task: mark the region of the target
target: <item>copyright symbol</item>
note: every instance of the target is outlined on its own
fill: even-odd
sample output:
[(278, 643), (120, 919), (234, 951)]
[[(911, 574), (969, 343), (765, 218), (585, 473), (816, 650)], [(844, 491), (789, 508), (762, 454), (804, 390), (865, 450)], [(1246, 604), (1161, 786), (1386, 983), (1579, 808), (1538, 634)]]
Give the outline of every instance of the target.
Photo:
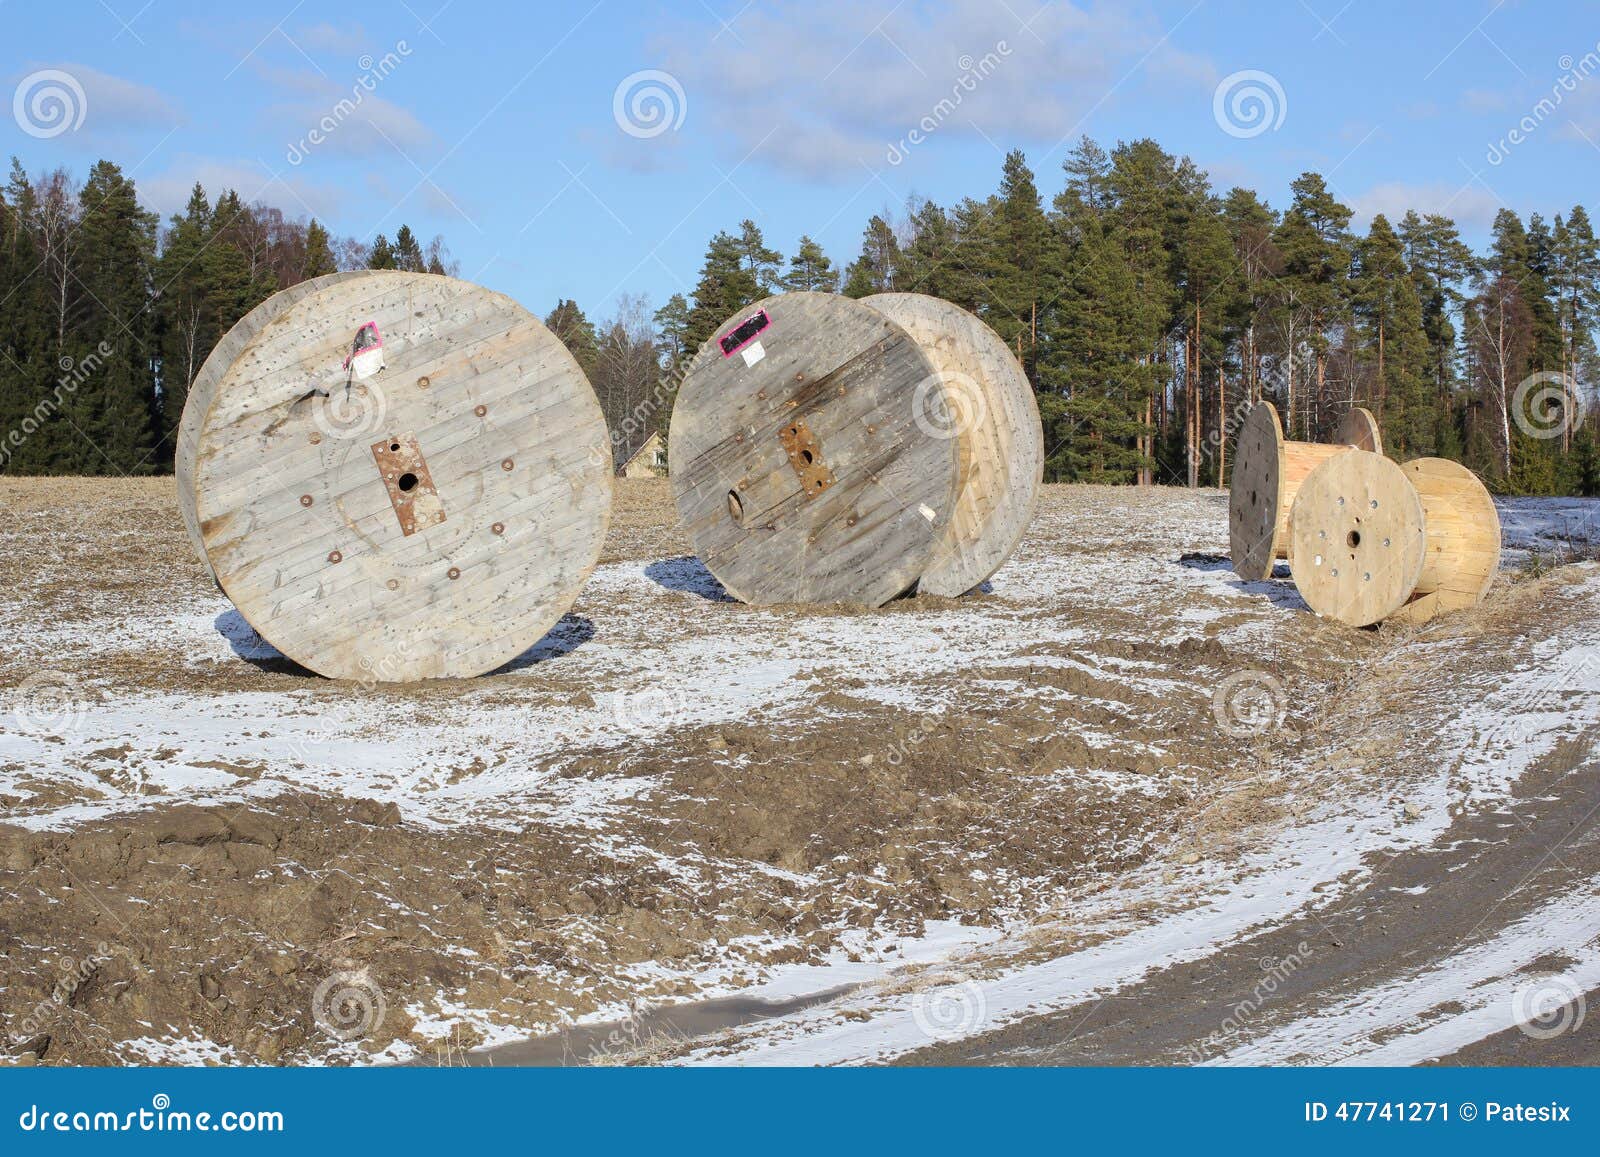
[(1460, 1105), (1459, 1112), (1460, 1118), (1464, 1121), (1470, 1121), (1474, 1120), (1477, 1114), (1477, 1109), (1474, 1103), (1465, 1102)]

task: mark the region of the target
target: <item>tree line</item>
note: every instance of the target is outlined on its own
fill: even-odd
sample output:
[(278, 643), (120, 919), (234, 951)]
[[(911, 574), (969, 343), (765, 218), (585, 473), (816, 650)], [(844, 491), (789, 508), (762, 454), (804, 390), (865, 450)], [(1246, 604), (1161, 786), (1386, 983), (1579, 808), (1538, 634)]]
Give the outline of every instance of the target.
[[(1107, 150), (1086, 137), (1067, 155), (1048, 205), (1021, 151), (1006, 155), (996, 192), (944, 206), (920, 197), (869, 218), (858, 254), (842, 269), (807, 235), (785, 257), (750, 219), (712, 236), (696, 284), (654, 310), (644, 297), (624, 295), (610, 317), (594, 323), (574, 301), (561, 299), (544, 318), (588, 372), (609, 422), (618, 463), (666, 421), (685, 362), (734, 315), (770, 293), (915, 291), (943, 297), (979, 315), (1014, 350), (1036, 391), (1048, 448), (1047, 477), (1054, 481), (1225, 484), (1242, 415), (1258, 399), (1277, 404), (1289, 437), (1322, 439), (1352, 404), (1375, 411), (1393, 457), (1436, 455), (1466, 462), (1500, 492), (1600, 494), (1599, 413), (1584, 405), (1600, 375), (1594, 328), (1600, 313), (1600, 245), (1582, 205), (1548, 219), (1500, 210), (1486, 251), (1475, 254), (1447, 214), (1409, 211), (1396, 222), (1377, 214), (1363, 232), (1317, 172), (1300, 175), (1280, 209), (1244, 187), (1218, 192), (1202, 168), (1145, 138)], [(58, 421), (0, 462), (11, 470), (98, 472), (169, 470), (172, 434), (188, 384), (221, 332), (272, 291), (338, 267), (453, 268), (438, 239), (425, 250), (407, 228), (366, 246), (225, 192), (213, 206), (198, 185), (187, 209), (161, 228), (116, 166), (101, 161), (78, 191), (61, 171), (31, 183), (16, 165), (0, 200), (0, 424), (9, 429), (62, 387), (63, 374), (107, 343), (120, 355), (65, 393)]]
[(235, 190), (222, 190), (213, 202), (197, 182), (184, 210), (163, 223), (139, 203), (134, 183), (113, 162), (97, 162), (81, 186), (65, 168), (31, 179), (14, 158), (8, 182), (0, 191), (0, 472), (66, 474), (146, 474), (171, 472), (177, 427), (190, 385), (217, 341), (244, 314), (278, 290), (339, 269), (394, 268), (454, 273), (457, 267), (439, 238), (424, 246), (404, 224), (391, 240), (380, 234), (370, 244), (333, 236), (318, 220), (292, 218), (270, 205), (244, 203)]

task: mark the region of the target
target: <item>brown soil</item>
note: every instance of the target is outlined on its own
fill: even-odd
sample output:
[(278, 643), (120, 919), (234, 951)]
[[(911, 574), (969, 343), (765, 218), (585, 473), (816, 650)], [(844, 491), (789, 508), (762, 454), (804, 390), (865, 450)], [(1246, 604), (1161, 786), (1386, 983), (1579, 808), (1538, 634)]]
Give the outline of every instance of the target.
[[(405, 1055), (481, 1043), (485, 1026), (528, 1035), (634, 1002), (684, 999), (758, 980), (772, 964), (821, 960), (833, 950), (887, 954), (933, 919), (1018, 927), (1151, 857), (1229, 857), (1280, 813), (1260, 774), (1302, 751), (1320, 701), (1395, 636), (1319, 622), (1283, 591), (1209, 594), (1190, 580), (1221, 547), (1223, 496), (1051, 486), (1009, 576), (1084, 575), (958, 599), (904, 599), (877, 613), (844, 608), (760, 610), (700, 597), (686, 601), (679, 629), (781, 632), (866, 614), (914, 623), (980, 613), (1050, 638), (1003, 642), (966, 669), (911, 680), (894, 699), (816, 653), (802, 707), (711, 726), (683, 726), (589, 748), (579, 744), (544, 762), (558, 785), (622, 788), (598, 822), (584, 828), (494, 809), (466, 822), (424, 823), (389, 802), (303, 788), (218, 805), (132, 789), (127, 807), (79, 823), (57, 814), (43, 831), (28, 816), (127, 794), (136, 733), (52, 765), (0, 763), (23, 786), (0, 798), (16, 823), (0, 826), (0, 1027), (12, 1055), (43, 1063), (98, 1064), (175, 1057), (149, 1042), (215, 1041), (221, 1061), (283, 1063)], [(559, 658), (509, 676), (353, 691), (280, 660), (195, 662), (181, 633), (118, 647), (94, 641), (97, 632), (156, 607), (208, 606), (218, 598), (184, 537), (168, 480), (0, 480), (0, 608), (11, 621), (0, 663), (0, 695), (47, 666), (105, 704), (162, 692), (229, 698), (275, 692), (308, 711), (360, 694), (386, 710), (410, 713), (516, 700), (533, 710), (602, 693), (572, 681)], [(685, 557), (665, 482), (622, 482), (603, 564)], [(1218, 730), (1210, 692), (1230, 673), (1268, 671), (1286, 690), (1287, 725), (1241, 740)], [(345, 1042), (313, 1014), (320, 986), (338, 975), (380, 994), (385, 1015)], [(628, 638), (630, 611), (588, 591), (574, 613)], [(515, 734), (465, 766), (433, 769), (456, 784), (518, 755)], [(218, 758), (219, 769), (246, 786), (277, 769)]]

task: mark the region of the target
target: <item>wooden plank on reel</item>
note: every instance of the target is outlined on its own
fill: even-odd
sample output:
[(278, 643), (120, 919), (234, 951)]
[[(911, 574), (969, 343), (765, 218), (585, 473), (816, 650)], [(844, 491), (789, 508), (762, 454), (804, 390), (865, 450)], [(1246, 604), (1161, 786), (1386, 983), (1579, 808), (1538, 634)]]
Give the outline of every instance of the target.
[(217, 382), (259, 333), (304, 297), (359, 274), (345, 271), (310, 279), (275, 294), (240, 318), (218, 342), (202, 365), (187, 393), (175, 449), (175, 477), (185, 526), (197, 556), (215, 580), (194, 515), (193, 471), (196, 446), (201, 426), (214, 398)]
[(879, 606), (910, 587), (923, 574), (948, 525), (960, 490), (960, 443), (917, 418), (918, 396), (935, 413), (948, 403), (931, 361), (903, 327), (849, 297), (795, 292), (766, 299), (732, 317), (695, 356), (678, 392), (669, 433), (670, 477), (682, 524), (702, 562), (732, 595), (752, 604), (851, 603)]
[(1401, 466), (1422, 501), (1426, 522), (1426, 562), (1410, 600), (1393, 615), (1397, 620), (1422, 624), (1438, 614), (1475, 606), (1484, 599), (1498, 572), (1502, 542), (1501, 525), (1497, 509), (1487, 489), (1472, 471), (1457, 462), (1439, 458), (1418, 458)]
[(290, 659), (329, 677), (389, 681), (476, 675), (496, 668), (525, 651), (567, 612), (597, 561), (610, 517), (611, 461), (606, 425), (586, 377), (559, 339), (511, 299), (452, 278), (371, 270), (262, 307), (267, 319), (202, 393), (193, 394), (191, 486), (179, 489), (218, 582), (246, 620)]
[(1355, 626), (1369, 626), (1395, 614), (1411, 597), (1423, 572), (1426, 547), (1426, 520), (1423, 504), (1403, 469), (1379, 453), (1350, 449), (1326, 460), (1307, 477), (1294, 500), (1291, 518), (1294, 583), (1305, 601), (1317, 614)]
[(1044, 452), (1042, 428), (1033, 389), (1015, 356), (992, 329), (969, 311), (942, 299), (912, 292), (871, 295), (860, 300), (906, 330), (930, 359), (945, 389), (950, 409), (945, 416), (934, 415), (924, 403), (918, 409), (936, 429), (961, 438), (963, 453), (963, 486), (942, 539), (918, 582), (918, 591), (949, 597), (965, 594), (989, 579), (1017, 548), (1031, 520), (1043, 482)]
[(1276, 560), (1290, 557), (1290, 516), (1297, 492), (1313, 470), (1329, 459), (1352, 448), (1380, 454), (1383, 449), (1376, 419), (1365, 408), (1353, 407), (1343, 416), (1330, 445), (1286, 440), (1275, 406), (1262, 400), (1249, 410), (1239, 432), (1229, 499), (1230, 555), (1234, 571), (1249, 582), (1270, 578)]

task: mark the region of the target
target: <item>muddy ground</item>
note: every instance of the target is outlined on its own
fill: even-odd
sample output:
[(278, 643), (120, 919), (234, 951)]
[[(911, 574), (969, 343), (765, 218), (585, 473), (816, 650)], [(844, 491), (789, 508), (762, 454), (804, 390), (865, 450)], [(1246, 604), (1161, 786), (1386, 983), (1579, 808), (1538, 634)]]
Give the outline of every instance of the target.
[[(9, 1056), (22, 1063), (288, 1063), (444, 1059), (637, 1007), (735, 993), (802, 965), (893, 964), (914, 957), (929, 934), (975, 942), (1049, 923), (1058, 939), (1081, 907), (1131, 873), (1156, 871), (1177, 890), (1200, 866), (1224, 870), (1296, 818), (1282, 769), (1360, 744), (1328, 729), (1328, 702), (1350, 696), (1418, 641), (1514, 630), (1586, 571), (1542, 563), (1503, 575), (1493, 616), (1471, 613), (1419, 629), (1347, 630), (1310, 615), (1287, 582), (1238, 583), (1226, 565), (1226, 499), (1221, 493), (1048, 486), (1024, 546), (986, 591), (961, 600), (906, 598), (884, 609), (751, 609), (726, 599), (677, 533), (665, 482), (622, 482), (602, 565), (569, 616), (527, 655), (490, 677), (406, 687), (368, 687), (320, 680), (277, 654), (239, 619), (190, 553), (168, 480), (0, 480), (0, 1028)], [(1366, 761), (1360, 790), (1405, 807), (1381, 760)]]

